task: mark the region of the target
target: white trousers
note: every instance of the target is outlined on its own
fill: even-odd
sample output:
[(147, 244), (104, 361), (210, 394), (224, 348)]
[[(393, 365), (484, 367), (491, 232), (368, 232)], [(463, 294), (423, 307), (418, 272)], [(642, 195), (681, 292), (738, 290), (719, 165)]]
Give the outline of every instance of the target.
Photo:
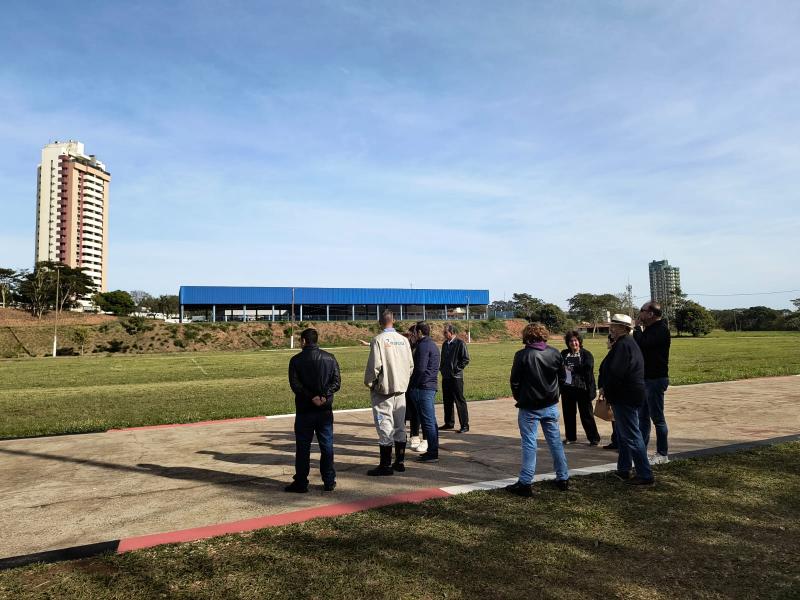
[(406, 442), (405, 420), (406, 406), (405, 393), (386, 395), (379, 394), (372, 392), (371, 397), (373, 417), (381, 446), (391, 446), (396, 442)]

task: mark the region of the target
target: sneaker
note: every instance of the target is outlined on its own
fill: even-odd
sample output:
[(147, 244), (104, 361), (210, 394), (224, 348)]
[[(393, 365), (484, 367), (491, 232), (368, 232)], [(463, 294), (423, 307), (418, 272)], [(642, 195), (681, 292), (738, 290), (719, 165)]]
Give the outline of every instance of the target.
[(569, 488), (569, 479), (565, 479), (563, 480), (555, 480), (554, 479), (553, 484), (558, 490), (566, 492)]
[(506, 486), (505, 489), (507, 491), (518, 496), (528, 498), (532, 497), (533, 493), (531, 484), (524, 484), (518, 481), (513, 484)]
[(336, 483), (335, 481), (331, 483), (325, 483), (323, 486), (323, 491), (330, 492), (334, 491), (336, 487)]
[(415, 451), (419, 453), (423, 453), (427, 452), (428, 448), (428, 444), (427, 440), (421, 440), (420, 444), (414, 449)]
[(367, 471), (367, 476), (390, 476), (394, 474), (394, 469), (390, 466), (380, 465), (374, 468)]
[(411, 436), (410, 441), (410, 447), (412, 450), (416, 450), (419, 446), (421, 442), (421, 440), (419, 436)]
[(299, 493), (308, 493), (308, 485), (299, 484), (297, 481), (293, 481), (292, 483), (284, 487), (284, 492)]
[(654, 485), (654, 478), (646, 479), (637, 476), (629, 479), (624, 482), (628, 485), (639, 486), (650, 486)]
[(427, 452), (417, 458), (417, 462), (430, 463), (436, 463), (440, 461), (438, 455), (433, 455)]
[(649, 463), (651, 465), (665, 464), (669, 463), (669, 459), (667, 455), (656, 453), (648, 457)]

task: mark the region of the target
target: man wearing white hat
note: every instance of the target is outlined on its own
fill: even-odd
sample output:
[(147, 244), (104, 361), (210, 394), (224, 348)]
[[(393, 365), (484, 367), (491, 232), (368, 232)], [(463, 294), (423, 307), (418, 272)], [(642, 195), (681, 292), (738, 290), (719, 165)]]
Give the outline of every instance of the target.
[[(628, 315), (616, 314), (611, 317), (609, 329), (612, 346), (608, 354), (601, 364), (599, 374), (599, 393), (612, 405), (619, 447), (616, 477), (631, 485), (652, 485), (654, 480), (648, 459), (645, 445), (639, 427), (639, 410), (645, 401), (644, 362), (641, 350), (630, 334), (633, 328), (633, 321)], [(632, 461), (636, 468), (636, 477), (632, 476), (631, 471)]]

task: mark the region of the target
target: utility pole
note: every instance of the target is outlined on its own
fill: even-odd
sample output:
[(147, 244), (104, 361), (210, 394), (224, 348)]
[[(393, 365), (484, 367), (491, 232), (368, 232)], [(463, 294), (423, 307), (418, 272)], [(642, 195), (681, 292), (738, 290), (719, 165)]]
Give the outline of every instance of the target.
[(55, 357), (57, 356), (57, 331), (59, 311), (59, 302), (60, 280), (60, 272), (61, 266), (57, 266), (55, 267), (57, 274), (56, 294), (55, 311), (55, 317), (54, 330), (53, 345), (52, 356)]
[(469, 295), (467, 298), (466, 314), (467, 324), (467, 343), (471, 343), (471, 333), (470, 320), (470, 316), (469, 312), (470, 304)]

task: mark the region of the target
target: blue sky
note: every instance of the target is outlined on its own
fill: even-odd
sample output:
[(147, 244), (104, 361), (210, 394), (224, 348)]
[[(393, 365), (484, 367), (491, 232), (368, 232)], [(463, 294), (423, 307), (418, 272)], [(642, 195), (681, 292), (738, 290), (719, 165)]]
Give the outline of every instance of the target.
[[(735, 294), (800, 289), (797, 240), (800, 229), (800, 7), (796, 2), (353, 2), (148, 2), (18, 3), (5, 8), (0, 28), (0, 199), (0, 266), (31, 267), (34, 252), (35, 174), (42, 146), (51, 140), (78, 139), (111, 170), (109, 287), (175, 294), (180, 284), (489, 288), (493, 299), (524, 291), (562, 305), (575, 292), (621, 292), (629, 280), (636, 296), (648, 295), (647, 262), (665, 257), (681, 268), (683, 288), (691, 294)], [(693, 296), (709, 307), (764, 305), (788, 308), (799, 291), (755, 296)]]

